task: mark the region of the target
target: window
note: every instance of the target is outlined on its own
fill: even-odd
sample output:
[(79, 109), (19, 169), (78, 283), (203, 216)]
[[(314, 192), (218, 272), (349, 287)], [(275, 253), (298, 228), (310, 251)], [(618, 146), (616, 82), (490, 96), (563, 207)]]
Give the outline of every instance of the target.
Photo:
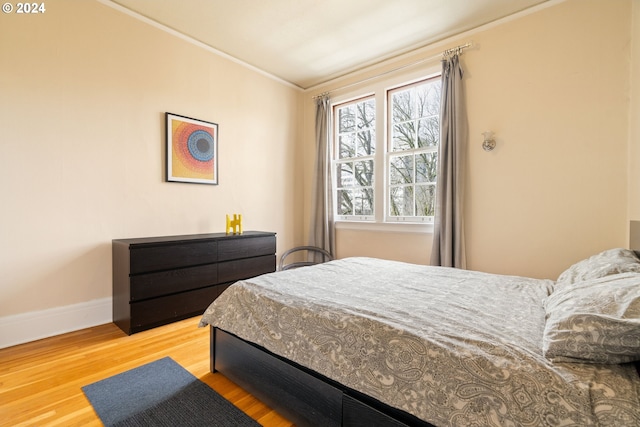
[[(373, 222), (410, 222), (427, 223), (433, 221), (435, 202), (438, 149), (441, 82), (439, 76), (389, 90), (383, 89), (369, 96), (334, 105), (334, 170), (336, 175), (335, 194), (336, 219)], [(377, 144), (377, 135), (385, 135), (384, 141)]]
[(337, 157), (335, 162), (337, 195), (337, 214), (342, 217), (365, 219), (373, 219), (374, 211), (374, 172), (376, 141), (376, 105), (374, 97), (364, 99), (341, 105), (334, 110), (336, 127)]
[(439, 119), (441, 84), (439, 78), (396, 89), (388, 92), (390, 140), (387, 164), (388, 179), (387, 220), (407, 220), (424, 221), (432, 219), (434, 214), (439, 136)]

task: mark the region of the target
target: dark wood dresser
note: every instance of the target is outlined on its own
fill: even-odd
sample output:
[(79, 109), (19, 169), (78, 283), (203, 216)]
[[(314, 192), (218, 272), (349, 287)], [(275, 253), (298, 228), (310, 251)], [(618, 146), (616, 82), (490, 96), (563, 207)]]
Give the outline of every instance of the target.
[(127, 334), (131, 334), (200, 314), (231, 284), (236, 281), (275, 271), (276, 267), (276, 233), (248, 231), (241, 234), (231, 234), (219, 233), (145, 238), (117, 239), (112, 241), (113, 267), (113, 322)]

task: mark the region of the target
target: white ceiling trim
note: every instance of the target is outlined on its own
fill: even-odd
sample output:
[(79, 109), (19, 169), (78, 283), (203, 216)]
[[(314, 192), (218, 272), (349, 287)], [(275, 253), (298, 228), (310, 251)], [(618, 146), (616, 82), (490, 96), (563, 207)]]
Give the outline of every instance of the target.
[[(226, 53), (185, 34), (136, 12), (110, 0), (95, 0), (115, 10), (149, 25), (225, 59), (235, 63), (286, 86), (306, 93), (329, 85), (333, 86), (373, 67), (384, 67), (412, 56), (442, 47), (450, 46), (453, 41), (465, 38), (470, 39), (473, 35), (488, 29), (556, 5), (567, 0), (549, 0), (512, 14), (461, 33), (452, 35), (445, 38), (405, 52), (394, 56), (363, 64), (358, 69), (349, 71), (343, 74), (304, 88)], [(439, 58), (431, 52), (432, 57), (417, 60), (418, 64)], [(380, 76), (367, 77), (367, 81), (372, 80)], [(471, 50), (479, 48), (474, 44)], [(351, 85), (357, 85), (357, 81)]]

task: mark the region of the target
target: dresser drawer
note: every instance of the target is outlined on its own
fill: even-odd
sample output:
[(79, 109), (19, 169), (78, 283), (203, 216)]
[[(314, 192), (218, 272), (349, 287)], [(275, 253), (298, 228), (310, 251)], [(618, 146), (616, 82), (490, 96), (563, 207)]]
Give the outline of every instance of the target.
[(275, 271), (275, 267), (276, 259), (275, 255), (268, 255), (264, 256), (253, 258), (222, 262), (218, 264), (218, 279), (219, 283), (232, 282)]
[(214, 286), (209, 287), (156, 298), (138, 302), (131, 303), (131, 333), (133, 333), (163, 324), (202, 314), (204, 311), (225, 287)]
[(163, 271), (132, 276), (130, 280), (131, 286), (130, 300), (135, 301), (204, 287), (216, 284), (218, 280), (218, 264), (207, 264), (207, 265)]
[(274, 234), (270, 236), (266, 236), (246, 238), (235, 238), (223, 239), (218, 242), (218, 260), (221, 261), (253, 257), (257, 256), (274, 254), (276, 251), (276, 239)]
[(130, 264), (130, 274), (136, 274), (164, 270), (168, 270), (174, 268), (217, 262), (217, 241), (207, 241), (197, 242), (191, 242), (148, 246), (144, 245), (136, 246), (132, 246), (130, 252), (131, 259)]

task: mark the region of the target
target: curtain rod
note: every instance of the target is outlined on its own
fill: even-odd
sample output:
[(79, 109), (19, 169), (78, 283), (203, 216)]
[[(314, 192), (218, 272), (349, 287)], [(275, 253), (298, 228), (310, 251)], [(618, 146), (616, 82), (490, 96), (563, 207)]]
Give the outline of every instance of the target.
[(333, 92), (341, 90), (367, 82), (378, 78), (413, 66), (425, 62), (433, 60), (439, 57), (443, 59), (448, 56), (454, 54), (460, 54), (465, 49), (473, 46), (472, 41), (464, 44), (445, 50), (439, 54), (434, 55), (430, 57), (420, 59), (411, 63), (387, 71), (367, 78), (363, 80), (342, 86), (329, 91), (327, 91), (312, 97), (314, 100), (325, 96)]

